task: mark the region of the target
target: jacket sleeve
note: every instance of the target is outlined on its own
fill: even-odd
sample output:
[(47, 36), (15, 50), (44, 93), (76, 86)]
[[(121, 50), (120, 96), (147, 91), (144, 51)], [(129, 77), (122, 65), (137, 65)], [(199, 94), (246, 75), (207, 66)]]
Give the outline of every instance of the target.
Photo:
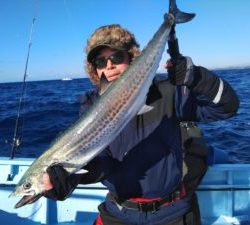
[(176, 86), (176, 100), (175, 98), (177, 115), (181, 120), (188, 121), (213, 121), (225, 119), (229, 118), (236, 114), (239, 107), (239, 100), (237, 95), (229, 83), (221, 78), (220, 79), (217, 75), (203, 67), (194, 66), (194, 71), (192, 79), (192, 84), (188, 86), (188, 88), (181, 86)]
[(118, 160), (115, 159), (111, 157), (109, 149), (109, 147), (108, 147), (100, 153), (83, 168), (89, 171), (88, 172), (84, 174), (82, 174), (81, 179), (79, 183), (83, 184), (87, 184), (100, 182), (105, 179), (113, 172), (118, 165), (119, 164)]

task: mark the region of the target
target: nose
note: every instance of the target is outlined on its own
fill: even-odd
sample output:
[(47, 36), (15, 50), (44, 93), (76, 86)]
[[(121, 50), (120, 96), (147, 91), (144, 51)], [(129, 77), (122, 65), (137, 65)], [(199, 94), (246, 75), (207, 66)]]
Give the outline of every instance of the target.
[(107, 63), (106, 69), (114, 68), (113, 67), (114, 65), (110, 59), (109, 60), (108, 58)]

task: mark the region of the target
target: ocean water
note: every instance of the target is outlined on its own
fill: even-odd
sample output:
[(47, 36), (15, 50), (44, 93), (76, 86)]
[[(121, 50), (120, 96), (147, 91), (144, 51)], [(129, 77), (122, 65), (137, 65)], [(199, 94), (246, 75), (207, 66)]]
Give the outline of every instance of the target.
[[(53, 81), (44, 81), (28, 82), (24, 100), (24, 106), (21, 115), (21, 143), (20, 147), (16, 153), (15, 157), (37, 157), (45, 151), (57, 136), (58, 136), (70, 125), (79, 118), (79, 98), (83, 92), (93, 87), (87, 78), (84, 79), (76, 79), (68, 81), (55, 80)], [(250, 163), (250, 105), (248, 99), (250, 95), (249, 86), (250, 88), (250, 69), (232, 69), (228, 70), (220, 70), (214, 71), (219, 75), (228, 81), (235, 89), (241, 101), (239, 110), (236, 116), (227, 120), (208, 123), (199, 123), (206, 138), (208, 145), (214, 148), (226, 151), (229, 155), (230, 160), (234, 163)], [(11, 152), (11, 147), (18, 107), (18, 103), (22, 87), (22, 83), (0, 83), (1, 102), (0, 103), (0, 156), (10, 156)]]

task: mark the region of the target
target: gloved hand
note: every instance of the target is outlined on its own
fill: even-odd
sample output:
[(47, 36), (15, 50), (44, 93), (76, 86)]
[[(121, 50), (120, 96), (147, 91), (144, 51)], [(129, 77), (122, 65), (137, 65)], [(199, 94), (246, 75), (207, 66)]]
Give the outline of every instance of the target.
[[(44, 196), (51, 199), (58, 200), (63, 200), (65, 199), (71, 194), (78, 184), (88, 184), (95, 183), (99, 182), (104, 179), (105, 175), (105, 173), (101, 171), (99, 173), (96, 169), (95, 163), (90, 163), (84, 167), (84, 170), (89, 171), (85, 173), (73, 174), (69, 174), (61, 165), (57, 165), (51, 166), (47, 168), (47, 173), (49, 177), (50, 183), (52, 184), (53, 188), (43, 193)], [(47, 179), (45, 183), (48, 183)]]
[(179, 56), (176, 61), (168, 60), (165, 67), (168, 71), (168, 73), (170, 81), (173, 85), (181, 86), (186, 85), (186, 86), (190, 86), (192, 83), (193, 73), (193, 65), (192, 60), (188, 57)]
[(43, 193), (44, 196), (55, 200), (63, 200), (67, 198), (69, 196), (79, 183), (81, 179), (81, 174), (70, 174), (60, 165), (55, 165), (47, 168), (47, 172), (49, 176), (51, 184), (52, 184), (53, 188)]
[(169, 59), (166, 64), (166, 68), (168, 71), (170, 82), (175, 85), (184, 86), (184, 85), (197, 94), (206, 96), (213, 100), (216, 95), (217, 94), (220, 82), (219, 78), (214, 74), (206, 69), (202, 67), (196, 66), (193, 63), (190, 57), (186, 57), (180, 56), (177, 60), (173, 62)]

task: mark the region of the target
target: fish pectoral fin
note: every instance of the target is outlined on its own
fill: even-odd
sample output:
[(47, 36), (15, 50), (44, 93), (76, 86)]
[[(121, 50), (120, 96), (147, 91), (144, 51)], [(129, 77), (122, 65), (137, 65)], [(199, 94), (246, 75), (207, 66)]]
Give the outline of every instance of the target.
[(151, 106), (145, 104), (144, 106), (143, 104), (143, 106), (139, 111), (137, 114), (137, 115), (141, 115), (146, 113), (150, 111), (155, 107)]
[(100, 89), (99, 94), (102, 95), (108, 88), (112, 83), (113, 82), (109, 82), (106, 77), (104, 73), (101, 74), (100, 83)]
[(85, 169), (81, 169), (74, 174), (84, 174), (89, 172), (89, 171)]

